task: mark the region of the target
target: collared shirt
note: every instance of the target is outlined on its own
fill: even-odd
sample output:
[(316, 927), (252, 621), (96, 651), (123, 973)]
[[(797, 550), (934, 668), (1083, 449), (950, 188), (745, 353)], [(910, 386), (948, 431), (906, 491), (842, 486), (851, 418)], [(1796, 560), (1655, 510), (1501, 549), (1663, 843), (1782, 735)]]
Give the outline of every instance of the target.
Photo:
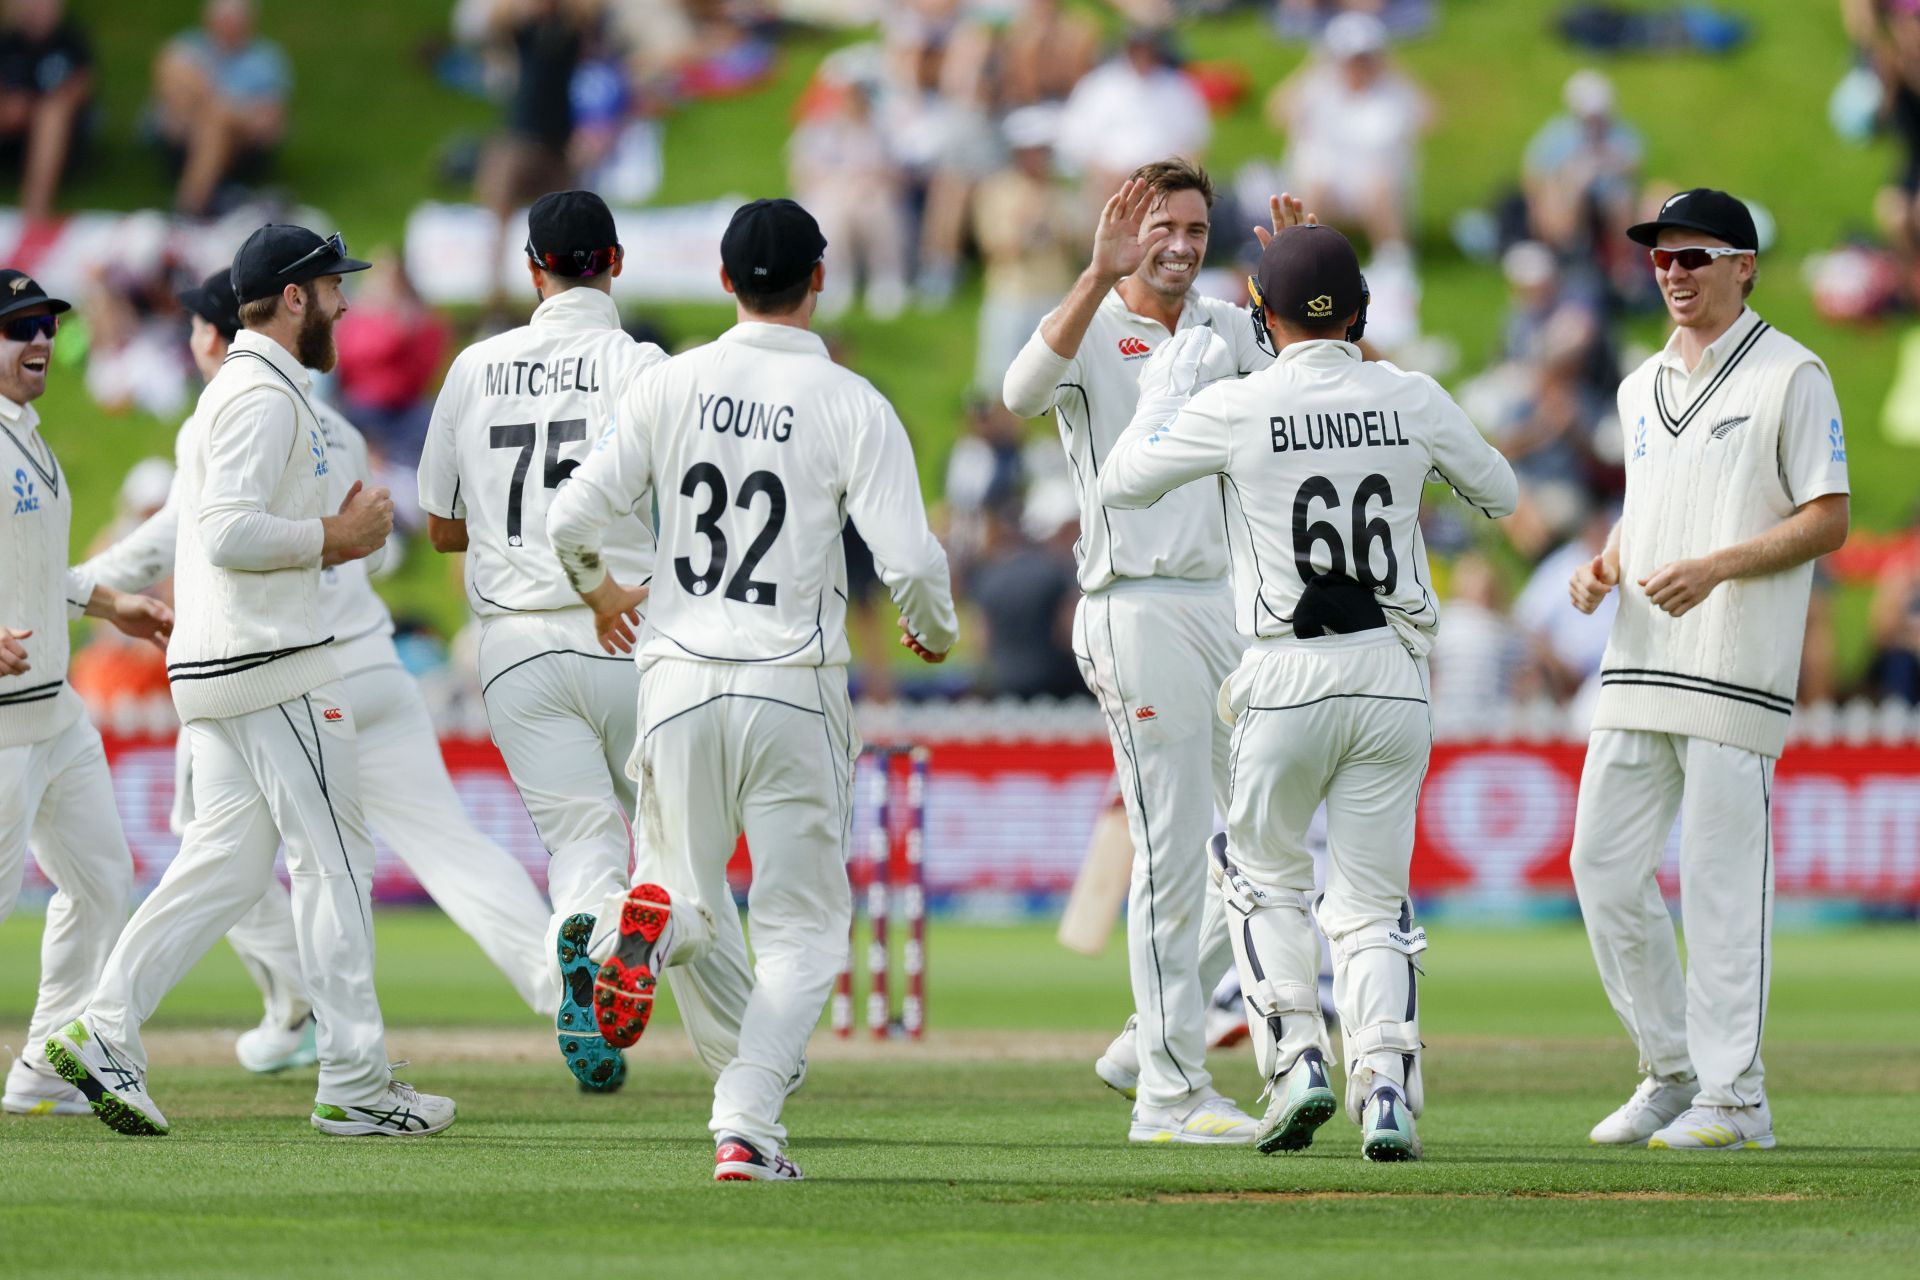
[[(33, 633), (21, 641), (30, 664), (28, 671), (0, 677), (0, 748), (44, 740), (79, 718), (82, 706), (65, 682), (69, 656), (68, 620), (79, 615), (90, 598), (95, 580), (91, 574), (67, 566), (72, 497), (53, 451), (39, 433), (36, 408), (0, 396), (0, 626)], [(9, 777), (0, 786), (16, 785)]]
[[(1829, 494), (1849, 492), (1840, 410), (1830, 374), (1817, 363), (1800, 364), (1789, 380), (1783, 405), (1779, 444), (1779, 472), (1790, 496), (1797, 506)], [(1687, 370), (1681, 348), (1681, 331), (1676, 328), (1658, 355), (1654, 378), (1657, 411), (1678, 419), (1699, 407), (1711, 411), (1705, 402), (1726, 379), (1732, 376), (1746, 354), (1769, 325), (1750, 307), (1746, 307), (1727, 331), (1707, 346), (1694, 370)]]
[[(482, 616), (582, 608), (546, 538), (546, 516), (551, 499), (613, 420), (615, 400), (632, 379), (667, 356), (658, 346), (636, 343), (620, 329), (618, 309), (608, 293), (583, 285), (558, 293), (539, 304), (529, 323), (473, 345), (456, 357), (434, 406), (419, 466), (419, 504), (433, 516), (465, 520), (468, 540), (465, 575), (470, 604)], [(621, 581), (641, 585), (651, 578), (655, 541), (642, 505), (607, 536), (607, 559)]]
[(1373, 590), (1390, 623), (1415, 652), (1425, 652), (1439, 623), (1418, 516), (1430, 472), (1491, 518), (1511, 513), (1518, 496), (1513, 470), (1433, 378), (1365, 360), (1353, 343), (1319, 339), (1288, 345), (1271, 367), (1245, 378), (1220, 380), (1205, 387), (1168, 421), (1148, 423), (1152, 401), (1108, 455), (1100, 477), (1100, 498), (1115, 507), (1144, 508), (1204, 476), (1224, 476), (1238, 630), (1248, 637), (1291, 636), (1295, 610), (1305, 584), (1319, 573), (1354, 578)]
[(620, 401), (618, 420), (552, 503), (547, 533), (577, 587), (588, 591), (606, 579), (599, 552), (600, 531), (644, 502), (649, 489), (658, 495), (660, 547), (641, 662), (662, 658), (793, 666), (842, 666), (850, 660), (845, 628), (847, 581), (840, 529), (850, 518), (873, 554), (876, 570), (913, 634), (932, 652), (949, 650), (957, 630), (945, 553), (929, 528), (910, 442), (892, 406), (865, 379), (833, 362), (818, 335), (789, 325), (739, 323), (716, 341), (674, 357), (637, 379)]
[[(1080, 536), (1075, 546), (1081, 590), (1099, 592), (1121, 579), (1222, 580), (1229, 571), (1221, 493), (1217, 483), (1198, 484), (1171, 494), (1147, 511), (1121, 511), (1101, 502), (1100, 475), (1107, 456), (1132, 419), (1138, 402), (1140, 365), (1173, 336), (1159, 321), (1132, 311), (1117, 288), (1103, 297), (1076, 353), (1064, 361), (1036, 330), (1007, 372), (1003, 392), (1008, 409), (1024, 417), (1053, 411), (1070, 464), (1080, 511)], [(1225, 340), (1238, 373), (1263, 367), (1270, 359), (1259, 347), (1246, 309), (1190, 293), (1176, 323), (1176, 332), (1209, 326)]]

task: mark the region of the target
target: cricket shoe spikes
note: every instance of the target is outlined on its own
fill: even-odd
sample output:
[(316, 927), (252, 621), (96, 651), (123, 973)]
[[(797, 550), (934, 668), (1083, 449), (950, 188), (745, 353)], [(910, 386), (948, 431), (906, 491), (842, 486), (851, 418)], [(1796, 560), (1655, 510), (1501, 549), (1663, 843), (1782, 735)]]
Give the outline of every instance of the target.
[(1253, 1142), (1258, 1125), (1255, 1120), (1243, 1112), (1229, 1099), (1209, 1089), (1174, 1107), (1157, 1107), (1140, 1101), (1134, 1105), (1128, 1137), (1130, 1142), (1159, 1144), (1224, 1145), (1245, 1145)]
[(1103, 1083), (1131, 1101), (1136, 1098), (1140, 1066), (1137, 1044), (1138, 1015), (1130, 1015), (1122, 1030), (1095, 1063), (1095, 1072)]
[(1273, 1082), (1271, 1102), (1254, 1140), (1256, 1148), (1265, 1154), (1303, 1150), (1311, 1145), (1314, 1132), (1331, 1118), (1337, 1109), (1338, 1101), (1329, 1083), (1327, 1065), (1319, 1048), (1307, 1048), (1289, 1071)]
[(311, 1116), (312, 1127), (331, 1136), (386, 1136), (419, 1137), (438, 1133), (449, 1127), (455, 1120), (455, 1103), (450, 1098), (422, 1093), (405, 1083), (395, 1080), (390, 1082), (383, 1096), (371, 1104), (357, 1106), (323, 1103), (316, 1104)]
[(769, 1156), (744, 1139), (730, 1135), (721, 1137), (716, 1149), (714, 1181), (802, 1180), (804, 1175), (798, 1166), (784, 1155), (776, 1152)]
[(44, 1047), (50, 1063), (59, 1076), (81, 1092), (94, 1114), (112, 1129), (131, 1136), (163, 1136), (169, 1132), (168, 1122), (148, 1095), (144, 1073), (132, 1065), (126, 1054), (92, 1032), (79, 1018), (51, 1036)]
[(635, 886), (628, 894), (622, 910), (617, 941), (611, 955), (601, 965), (593, 989), (595, 1017), (606, 1043), (617, 1048), (629, 1047), (640, 1039), (650, 1019), (659, 978), (670, 960), (674, 932), (670, 894), (663, 886), (649, 883)]
[(1649, 1074), (1640, 1083), (1629, 1100), (1590, 1130), (1589, 1141), (1595, 1145), (1645, 1145), (1652, 1136), (1691, 1107), (1699, 1087), (1697, 1079), (1690, 1077), (1683, 1080), (1663, 1079)]
[(557, 1042), (567, 1066), (578, 1081), (581, 1092), (610, 1093), (621, 1088), (628, 1070), (621, 1051), (607, 1044), (595, 1019), (594, 994), (599, 968), (587, 954), (596, 921), (594, 915), (583, 913), (569, 916), (560, 927), (556, 947), (561, 981), (561, 1000), (556, 1019)]
[(1764, 1100), (1755, 1106), (1739, 1107), (1695, 1104), (1651, 1137), (1646, 1145), (1651, 1149), (1680, 1150), (1729, 1150), (1772, 1149), (1777, 1145), (1772, 1129), (1770, 1108)]
[(257, 1074), (269, 1074), (317, 1065), (318, 1059), (315, 1017), (310, 1013), (296, 1026), (291, 1028), (266, 1022), (240, 1035), (235, 1044), (236, 1057), (244, 1069)]
[(1363, 1157), (1370, 1162), (1396, 1162), (1420, 1160), (1423, 1152), (1406, 1100), (1398, 1090), (1389, 1086), (1381, 1086), (1369, 1096), (1362, 1112)]
[(34, 1069), (23, 1059), (16, 1057), (6, 1077), (4, 1095), (0, 1097), (0, 1109), (12, 1114), (29, 1115), (85, 1116), (91, 1114), (91, 1108), (85, 1096), (75, 1087), (56, 1075)]

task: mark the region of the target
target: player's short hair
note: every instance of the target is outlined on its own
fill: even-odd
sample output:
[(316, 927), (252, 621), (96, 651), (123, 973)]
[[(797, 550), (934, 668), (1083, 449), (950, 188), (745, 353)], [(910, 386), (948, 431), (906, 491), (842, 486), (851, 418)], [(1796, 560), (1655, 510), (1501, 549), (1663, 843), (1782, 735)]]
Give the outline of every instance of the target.
[(1209, 210), (1214, 206), (1216, 196), (1215, 187), (1211, 178), (1202, 166), (1183, 157), (1178, 156), (1140, 166), (1129, 176), (1133, 180), (1146, 182), (1155, 194), (1157, 204), (1177, 191), (1192, 190), (1200, 194)]
[(748, 312), (758, 315), (772, 316), (792, 314), (803, 304), (811, 288), (812, 276), (811, 272), (797, 282), (771, 291), (758, 290), (739, 280), (733, 280), (735, 298)]
[[(272, 322), (278, 313), (282, 302), (283, 290), (266, 297), (240, 303), (236, 312), (243, 328), (254, 329)], [(312, 281), (303, 281), (297, 283), (309, 306), (315, 303), (316, 297)]]

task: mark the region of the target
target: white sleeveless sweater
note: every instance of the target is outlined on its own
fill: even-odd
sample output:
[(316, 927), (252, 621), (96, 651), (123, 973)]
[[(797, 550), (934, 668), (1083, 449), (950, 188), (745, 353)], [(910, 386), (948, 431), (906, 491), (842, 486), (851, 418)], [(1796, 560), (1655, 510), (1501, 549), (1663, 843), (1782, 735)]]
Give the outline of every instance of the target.
[(1788, 382), (1808, 362), (1825, 369), (1812, 352), (1750, 313), (1749, 325), (1719, 369), (1688, 403), (1680, 404), (1656, 354), (1628, 376), (1619, 390), (1619, 409), (1627, 447), (1627, 485), (1621, 525), (1621, 603), (1605, 654), (1593, 727), (1667, 732), (1705, 738), (1777, 758), (1784, 747), (1797, 684), (1813, 569), (1811, 562), (1772, 575), (1723, 581), (1701, 604), (1677, 619), (1654, 606), (1637, 582), (1671, 561), (1699, 557), (1759, 535), (1791, 514), (1797, 506), (1784, 478), (1780, 430)]

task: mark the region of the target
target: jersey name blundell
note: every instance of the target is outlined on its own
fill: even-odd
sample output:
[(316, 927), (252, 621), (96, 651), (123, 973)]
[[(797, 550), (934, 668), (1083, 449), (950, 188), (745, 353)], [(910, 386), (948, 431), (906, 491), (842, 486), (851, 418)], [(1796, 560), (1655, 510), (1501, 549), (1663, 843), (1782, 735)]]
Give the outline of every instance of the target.
[(1270, 418), (1271, 446), (1274, 453), (1367, 447), (1403, 447), (1409, 445), (1397, 411), (1370, 410), (1359, 413), (1305, 413), (1297, 415), (1275, 415)]
[(769, 439), (781, 443), (787, 442), (792, 434), (794, 411), (793, 405), (740, 399), (717, 393), (711, 394), (698, 393), (700, 429), (721, 435), (731, 434), (742, 439), (750, 438)]
[(532, 361), (491, 362), (485, 366), (484, 394), (488, 396), (537, 396), (567, 392), (596, 393), (601, 390), (599, 363), (593, 356), (563, 357), (550, 362)]

